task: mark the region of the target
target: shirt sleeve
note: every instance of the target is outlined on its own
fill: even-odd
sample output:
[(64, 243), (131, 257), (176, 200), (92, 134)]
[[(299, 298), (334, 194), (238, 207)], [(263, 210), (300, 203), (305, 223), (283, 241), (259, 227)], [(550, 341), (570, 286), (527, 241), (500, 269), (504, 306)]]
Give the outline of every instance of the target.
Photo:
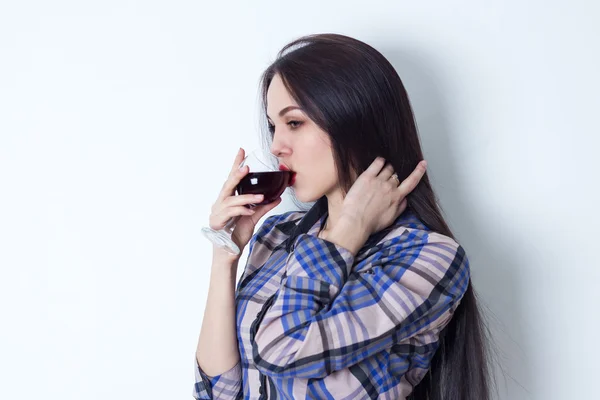
[(206, 375), (199, 365), (195, 356), (195, 381), (193, 393), (194, 399), (199, 400), (236, 399), (241, 398), (242, 388), (242, 381), (241, 364), (239, 362), (229, 370), (217, 376), (210, 376)]
[(381, 351), (427, 330), (441, 330), (441, 326), (447, 323), (467, 288), (470, 277), (467, 258), (462, 247), (449, 237), (432, 232), (422, 232), (419, 236), (406, 229), (403, 234), (382, 243), (376, 253), (354, 266), (354, 256), (350, 251), (329, 241), (307, 234), (299, 235), (285, 265), (285, 271), (279, 288), (267, 303), (267, 307), (252, 340), (253, 346), (253, 359), (259, 371), (266, 375), (279, 377), (322, 378), (334, 372), (351, 366)]

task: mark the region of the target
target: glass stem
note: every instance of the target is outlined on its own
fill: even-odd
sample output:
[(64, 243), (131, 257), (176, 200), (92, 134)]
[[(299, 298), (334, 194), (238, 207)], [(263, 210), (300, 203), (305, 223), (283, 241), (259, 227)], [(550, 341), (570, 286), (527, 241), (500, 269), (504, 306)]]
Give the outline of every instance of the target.
[(223, 230), (230, 236), (231, 236), (236, 226), (237, 221), (239, 220), (241, 216), (235, 216), (230, 219), (224, 227)]

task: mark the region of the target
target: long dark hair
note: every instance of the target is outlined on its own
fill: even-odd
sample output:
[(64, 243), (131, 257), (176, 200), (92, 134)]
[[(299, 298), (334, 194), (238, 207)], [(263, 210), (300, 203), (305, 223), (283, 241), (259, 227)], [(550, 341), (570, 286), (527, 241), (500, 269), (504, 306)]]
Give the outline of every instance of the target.
[[(367, 44), (351, 37), (337, 34), (315, 34), (298, 38), (282, 48), (274, 61), (265, 71), (261, 78), (262, 127), (266, 127), (267, 90), (275, 74), (279, 75), (289, 93), (310, 118), (330, 136), (334, 158), (342, 191), (346, 194), (352, 185), (351, 169), (361, 175), (378, 155), (391, 163), (401, 182), (411, 173), (423, 156), (415, 120), (406, 90), (396, 70), (382, 54)], [(449, 323), (440, 335), (440, 344), (427, 373), (420, 383), (416, 385), (409, 399), (416, 400), (487, 400), (491, 398), (492, 384), (488, 330), (480, 312), (475, 291), (471, 281), (462, 300)], [(441, 212), (427, 173), (407, 198), (408, 206), (430, 230), (455, 239)], [(264, 144), (270, 146), (272, 138), (267, 129), (262, 129)]]

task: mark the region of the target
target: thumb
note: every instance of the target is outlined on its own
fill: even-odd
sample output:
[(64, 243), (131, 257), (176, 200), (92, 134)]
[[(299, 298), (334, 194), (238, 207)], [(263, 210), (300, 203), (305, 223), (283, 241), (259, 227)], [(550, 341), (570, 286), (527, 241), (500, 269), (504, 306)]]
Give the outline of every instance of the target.
[(260, 218), (261, 218), (268, 212), (274, 208), (282, 202), (282, 198), (280, 196), (278, 199), (268, 204), (254, 208), (255, 212), (253, 216), (257, 222)]

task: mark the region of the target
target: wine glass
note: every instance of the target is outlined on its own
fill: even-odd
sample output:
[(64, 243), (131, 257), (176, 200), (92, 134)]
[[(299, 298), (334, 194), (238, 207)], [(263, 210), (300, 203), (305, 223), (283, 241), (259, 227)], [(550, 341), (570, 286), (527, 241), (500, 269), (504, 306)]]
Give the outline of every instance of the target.
[[(236, 191), (238, 195), (252, 194), (264, 194), (263, 200), (260, 203), (248, 205), (245, 207), (253, 208), (260, 205), (264, 205), (272, 202), (279, 198), (287, 187), (292, 185), (295, 173), (287, 169), (284, 165), (280, 165), (278, 159), (274, 155), (269, 152), (259, 149), (251, 152), (239, 165), (239, 170), (245, 166), (249, 166), (249, 171), (242, 179), (236, 187)], [(224, 249), (231, 254), (238, 255), (240, 250), (231, 237), (237, 222), (241, 216), (237, 216), (230, 219), (222, 230), (215, 230), (209, 227), (202, 228), (203, 235), (216, 245)]]

